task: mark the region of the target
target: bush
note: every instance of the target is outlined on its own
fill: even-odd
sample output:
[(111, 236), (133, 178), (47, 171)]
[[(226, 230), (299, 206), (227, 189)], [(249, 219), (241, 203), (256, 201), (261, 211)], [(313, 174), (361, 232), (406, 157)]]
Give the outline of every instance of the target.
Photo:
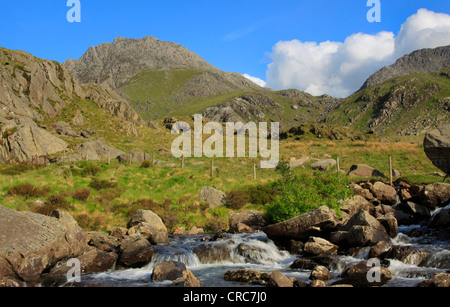
[(8, 175), (12, 176), (21, 174), (28, 171), (33, 170), (34, 168), (31, 164), (25, 163), (21, 163), (17, 164), (14, 164), (4, 169), (0, 170), (0, 173), (4, 175)]
[(113, 182), (110, 180), (100, 180), (94, 177), (89, 185), (89, 187), (90, 187), (98, 191), (102, 190), (103, 189), (115, 188), (118, 186), (117, 183)]
[(253, 186), (249, 188), (247, 192), (251, 200), (252, 205), (253, 204), (260, 205), (264, 205), (272, 203), (275, 199), (276, 196), (280, 193), (279, 189), (279, 185), (278, 185), (271, 183), (270, 184)]
[(84, 202), (88, 199), (91, 193), (92, 192), (88, 189), (81, 189), (74, 191), (72, 197), (73, 199), (78, 200)]
[(140, 167), (143, 168), (150, 168), (152, 166), (152, 162), (148, 160), (146, 160), (142, 162)]
[(281, 222), (294, 217), (305, 213), (324, 205), (339, 212), (340, 205), (338, 201), (350, 197), (351, 191), (348, 187), (349, 183), (347, 177), (337, 173), (320, 172), (316, 172), (311, 176), (304, 175), (300, 176), (293, 175), (288, 168), (282, 165), (278, 171), (282, 174), (282, 178), (277, 183), (280, 190), (280, 194), (276, 196), (274, 201), (267, 207), (266, 216), (268, 222), (273, 223)]
[(45, 188), (41, 189), (35, 187), (29, 183), (24, 183), (26, 184), (20, 184), (16, 186), (13, 186), (8, 189), (7, 194), (13, 196), (17, 196), (17, 195), (26, 197), (27, 199), (33, 197), (45, 197), (48, 193), (50, 189), (49, 188)]
[(236, 191), (231, 191), (226, 194), (226, 203), (228, 208), (238, 210), (244, 207), (246, 204), (251, 203), (251, 198), (247, 192), (238, 190)]
[(54, 211), (60, 209), (68, 211), (73, 210), (74, 210), (74, 207), (68, 202), (64, 196), (55, 194), (57, 195), (52, 195), (47, 199), (47, 203), (43, 206), (37, 207), (31, 210), (33, 211), (33, 212), (45, 215), (49, 215)]

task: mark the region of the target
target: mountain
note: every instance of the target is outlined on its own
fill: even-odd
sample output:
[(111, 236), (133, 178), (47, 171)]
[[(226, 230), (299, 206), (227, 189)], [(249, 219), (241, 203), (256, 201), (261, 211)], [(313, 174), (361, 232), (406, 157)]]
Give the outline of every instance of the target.
[(406, 76), (415, 73), (424, 73), (437, 72), (445, 68), (450, 67), (450, 46), (444, 46), (432, 49), (424, 49), (415, 51), (398, 59), (395, 63), (379, 70), (368, 78), (360, 89), (360, 91), (374, 85), (382, 83), (392, 78)]
[(332, 125), (343, 125), (362, 132), (374, 133), (385, 136), (402, 135), (421, 135), (443, 124), (450, 122), (450, 64), (449, 67), (438, 72), (422, 73), (414, 73), (406, 76), (393, 78), (360, 91), (343, 100), (328, 113), (323, 122)]
[(240, 74), (227, 72), (218, 69), (184, 47), (175, 43), (161, 41), (153, 37), (146, 37), (139, 39), (116, 38), (113, 43), (103, 43), (96, 47), (90, 47), (79, 60), (68, 60), (62, 64), (81, 84), (89, 83), (109, 86), (119, 95), (128, 101), (144, 120), (150, 121), (167, 118), (173, 116), (184, 117), (199, 113), (212, 120), (219, 121), (234, 120), (245, 121), (277, 120), (287, 127), (302, 122), (315, 122), (339, 100), (328, 96), (314, 97), (298, 90), (274, 91), (258, 86)]
[(131, 39), (119, 37), (115, 39), (113, 43), (104, 43), (94, 47), (90, 47), (80, 59), (64, 61), (63, 66), (82, 84), (91, 83), (108, 85), (123, 97), (130, 101), (134, 108), (147, 120), (159, 119), (182, 109), (189, 104), (205, 103), (208, 98), (242, 91), (261, 90), (261, 88), (240, 74), (221, 71), (184, 47), (175, 43), (162, 41), (152, 37), (146, 37), (139, 39)]

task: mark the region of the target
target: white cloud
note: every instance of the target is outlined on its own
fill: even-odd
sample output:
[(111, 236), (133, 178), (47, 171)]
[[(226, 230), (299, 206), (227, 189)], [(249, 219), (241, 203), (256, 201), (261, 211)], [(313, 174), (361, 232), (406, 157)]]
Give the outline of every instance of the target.
[(314, 42), (304, 42), (297, 40), (279, 42), (275, 44), (270, 55), (272, 63), (268, 65), (266, 86), (276, 89), (296, 88), (310, 93), (314, 95), (328, 94), (338, 97), (345, 97), (357, 90), (371, 74), (386, 65), (390, 65), (398, 58), (417, 49), (428, 48), (434, 48), (439, 46), (450, 45), (450, 15), (434, 12), (421, 8), (417, 13), (408, 18), (401, 28), (397, 36), (391, 32), (380, 32), (374, 35), (361, 33), (353, 34), (346, 38), (344, 42), (334, 42), (328, 41), (320, 43)]
[(251, 76), (252, 75), (247, 74), (243, 74), (243, 76), (256, 84), (262, 87), (265, 87), (266, 86), (266, 82), (263, 80), (259, 78)]

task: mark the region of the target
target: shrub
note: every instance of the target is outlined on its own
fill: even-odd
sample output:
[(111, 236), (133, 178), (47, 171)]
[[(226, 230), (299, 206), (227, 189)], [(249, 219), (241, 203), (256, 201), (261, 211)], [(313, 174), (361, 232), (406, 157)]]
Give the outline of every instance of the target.
[(150, 168), (152, 166), (152, 162), (148, 160), (146, 160), (142, 162), (140, 167), (143, 168)]
[(239, 210), (239, 209), (243, 208), (246, 204), (251, 203), (251, 198), (247, 192), (238, 190), (236, 191), (231, 191), (226, 194), (226, 200), (227, 206), (231, 209)]
[(8, 195), (17, 196), (17, 195), (26, 197), (27, 199), (33, 197), (45, 197), (48, 193), (50, 189), (48, 188), (44, 188), (40, 189), (35, 187), (29, 183), (25, 183), (10, 187), (7, 192)]
[(72, 197), (73, 199), (78, 200), (84, 202), (88, 199), (91, 193), (92, 192), (88, 189), (80, 189), (73, 192)]
[(271, 183), (270, 184), (253, 186), (249, 188), (247, 192), (251, 200), (250, 202), (253, 204), (259, 205), (263, 205), (272, 203), (277, 195), (279, 194), (279, 185), (278, 185)]
[(89, 215), (83, 212), (78, 214), (74, 215), (74, 218), (82, 229), (86, 231), (99, 231), (103, 229), (107, 228), (106, 223), (103, 217), (97, 214), (98, 215)]
[(19, 164), (14, 164), (6, 168), (1, 170), (0, 173), (4, 175), (9, 175), (11, 176), (18, 175), (31, 170), (34, 169), (32, 165), (27, 163), (17, 163)]
[(98, 191), (102, 190), (103, 189), (115, 188), (117, 187), (117, 183), (110, 180), (100, 180), (94, 177), (89, 185), (89, 187), (90, 187)]
[(282, 178), (277, 183), (280, 189), (280, 194), (276, 196), (274, 201), (268, 207), (266, 213), (266, 217), (269, 222), (274, 223), (281, 222), (294, 217), (305, 213), (321, 206), (327, 206), (339, 212), (340, 205), (339, 200), (348, 198), (352, 191), (347, 187), (349, 183), (347, 177), (337, 173), (320, 172), (316, 172), (311, 176), (304, 175), (302, 176), (294, 176), (287, 167), (282, 166), (278, 171), (282, 174)]
[(91, 164), (87, 164), (81, 171), (81, 175), (84, 177), (92, 176), (96, 176), (101, 170), (101, 168), (95, 165)]
[(47, 203), (43, 206), (40, 206), (32, 209), (33, 212), (45, 215), (49, 215), (54, 211), (60, 209), (68, 211), (73, 210), (74, 208), (66, 199), (64, 196), (55, 194), (57, 195), (52, 195), (47, 199)]

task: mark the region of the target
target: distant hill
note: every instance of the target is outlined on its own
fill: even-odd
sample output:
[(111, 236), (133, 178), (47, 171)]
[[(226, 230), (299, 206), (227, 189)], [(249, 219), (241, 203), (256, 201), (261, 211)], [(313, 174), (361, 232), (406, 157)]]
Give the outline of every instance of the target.
[(426, 73), (414, 73), (406, 76), (393, 78), (360, 91), (343, 100), (328, 113), (323, 122), (332, 125), (342, 125), (350, 127), (362, 132), (368, 132), (386, 136), (393, 135), (421, 135), (443, 124), (450, 122), (450, 67), (437, 72)]
[(398, 59), (394, 64), (381, 69), (368, 78), (360, 89), (360, 91), (371, 86), (382, 83), (392, 78), (406, 76), (415, 73), (424, 73), (437, 72), (445, 68), (450, 67), (450, 46), (445, 46), (432, 49), (424, 49), (415, 51)]

